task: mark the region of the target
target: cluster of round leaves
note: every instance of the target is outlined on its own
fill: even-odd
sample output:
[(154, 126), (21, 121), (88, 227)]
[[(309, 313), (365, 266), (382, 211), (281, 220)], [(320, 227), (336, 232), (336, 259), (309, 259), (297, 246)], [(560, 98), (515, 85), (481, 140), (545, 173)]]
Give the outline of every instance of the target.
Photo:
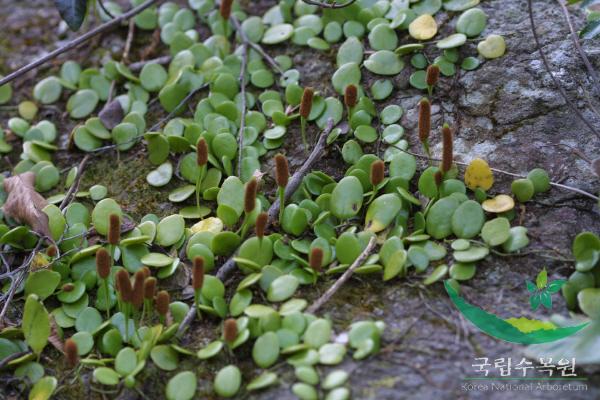
[[(249, 180), (260, 167), (259, 157), (281, 146), (303, 96), (299, 73), (288, 56), (276, 57), (278, 80), (258, 52), (249, 48), (246, 70), (242, 71), (241, 49), (231, 49), (232, 24), (224, 20), (210, 0), (189, 0), (191, 10), (168, 2), (135, 18), (138, 26), (147, 29), (161, 28), (161, 40), (169, 46), (172, 59), (166, 68), (157, 63), (146, 64), (137, 76), (124, 64), (108, 60), (101, 69), (84, 69), (74, 62), (64, 63), (59, 76), (50, 76), (37, 84), (32, 95), (39, 105), (59, 101), (64, 91), (73, 91), (66, 105), (71, 118), (83, 120), (71, 133), (71, 142), (82, 151), (94, 151), (108, 141), (127, 151), (142, 137), (147, 141), (149, 161), (158, 167), (146, 177), (149, 184), (163, 187), (177, 174), (187, 184), (170, 192), (169, 201), (185, 202), (195, 191), (201, 171), (196, 162), (195, 146), (201, 138), (209, 145), (208, 167), (200, 183), (200, 193), (204, 201), (216, 201), (215, 215), (187, 228), (185, 218), (202, 218), (212, 213), (211, 207), (188, 207), (163, 219), (147, 214), (114, 248), (114, 272), (121, 267), (132, 273), (147, 265), (159, 279), (169, 278), (182, 269), (179, 254), (191, 260), (202, 256), (207, 273), (213, 269), (218, 258), (235, 254), (235, 263), (246, 276), (228, 303), (222, 281), (206, 274), (199, 296), (198, 310), (216, 318), (235, 317), (236, 337), (212, 342), (195, 355), (201, 359), (214, 358), (226, 345), (232, 350), (254, 338), (252, 355), (256, 365), (267, 369), (283, 355), (294, 368), (298, 381), (291, 389), (299, 398), (316, 398), (320, 379), (315, 364), (334, 365), (342, 362), (349, 343), (356, 360), (377, 352), (383, 324), (367, 321), (351, 325), (348, 342), (332, 341), (331, 322), (302, 312), (308, 302), (294, 297), (300, 285), (311, 285), (323, 274), (340, 274), (354, 262), (374, 235), (379, 234), (383, 247), (356, 270), (357, 274), (381, 273), (384, 280), (406, 275), (410, 266), (423, 273), (432, 262), (438, 265), (424, 283), (432, 283), (448, 275), (458, 281), (472, 278), (477, 263), (496, 245), (511, 253), (527, 246), (526, 228), (509, 226), (510, 213), (485, 221), (485, 205), (468, 199), (465, 185), (450, 174), (438, 187), (433, 166), (418, 178), (419, 195), (430, 200), (425, 208), (410, 190), (417, 167), (415, 158), (404, 152), (403, 127), (397, 124), (404, 110), (396, 105), (387, 106), (380, 114), (361, 88), (361, 66), (376, 75), (395, 76), (405, 67), (404, 55), (412, 54), (410, 64), (421, 70), (429, 65), (420, 42), (399, 47), (397, 30), (407, 30), (416, 40), (428, 40), (438, 32), (433, 16), (443, 7), (447, 12), (459, 12), (455, 34), (435, 42), (443, 54), (434, 60), (443, 75), (452, 76), (459, 61), (464, 70), (476, 69), (480, 61), (472, 56), (461, 60), (457, 48), (485, 31), (486, 14), (475, 7), (479, 0), (426, 0), (416, 3), (382, 1), (366, 7), (357, 3), (346, 9), (317, 13), (315, 5), (283, 1), (260, 16), (247, 17), (234, 6), (244, 34), (251, 42), (271, 45), (290, 40), (294, 44), (325, 51), (345, 37), (337, 53), (337, 70), (332, 77), (333, 88), (341, 95), (349, 85), (358, 85), (361, 96), (347, 116), (354, 138), (346, 142), (341, 153), (349, 168), (339, 182), (322, 172), (312, 171), (283, 211), (280, 232), (263, 237), (246, 237), (238, 231), (240, 217), (251, 227), (260, 212), (269, 208), (268, 198), (259, 194), (255, 209), (245, 214), (243, 198)], [(190, 306), (177, 300), (169, 305), (173, 326), (141, 327), (136, 335), (126, 335), (129, 324), (120, 312), (105, 321), (101, 314), (117, 304), (113, 277), (107, 287), (101, 286), (95, 271), (94, 255), (102, 245), (88, 245), (86, 234), (91, 227), (100, 235), (107, 235), (109, 214), (125, 217), (117, 203), (106, 198), (106, 187), (90, 187), (89, 195), (98, 202), (91, 213), (80, 203), (72, 203), (63, 213), (54, 205), (46, 209), (54, 238), (65, 257), (53, 262), (52, 257), (36, 256), (36, 265), (53, 267), (31, 273), (23, 287), (35, 314), (44, 316), (42, 301), (54, 296), (60, 305), (50, 312), (59, 327), (78, 331), (72, 336), (82, 357), (95, 348), (115, 359), (102, 365), (90, 360), (97, 383), (135, 385), (135, 378), (149, 358), (163, 371), (177, 370), (179, 357), (195, 354), (170, 341)], [(24, 170), (49, 170), (51, 143), (46, 120), (29, 127), (38, 110), (34, 102), (23, 102), (10, 130), (26, 139)], [(209, 94), (196, 105), (193, 118), (172, 118), (161, 131), (146, 132), (145, 117), (153, 94), (167, 112), (177, 113), (179, 104), (191, 93), (205, 87)], [(322, 129), (330, 118), (336, 124), (343, 119), (344, 104), (336, 98), (315, 94), (308, 120)], [(168, 399), (189, 399), (196, 394), (196, 376), (186, 370), (172, 377), (166, 389)], [(231, 365), (216, 373), (214, 390), (223, 397), (237, 395), (243, 381), (238, 367)], [(24, 226), (10, 230), (3, 224), (0, 242), (20, 248), (32, 248), (37, 240)], [(347, 373), (334, 370), (320, 385), (331, 399), (348, 398)], [(487, 59), (504, 54), (503, 39), (492, 35), (478, 44), (479, 53)], [(370, 90), (374, 100), (385, 100), (394, 89), (390, 78), (375, 81)], [(247, 390), (261, 389), (277, 382), (277, 376), (268, 371), (249, 382)], [(364, 152), (361, 145), (374, 143), (380, 136), (388, 146), (382, 159)], [(109, 95), (111, 82), (118, 83), (114, 99), (98, 117), (89, 117)], [(372, 179), (373, 164), (386, 162), (390, 175), (375, 183)], [(452, 267), (442, 263), (448, 252), (441, 240), (454, 234)], [(210, 27), (213, 35), (199, 43), (198, 21)], [(413, 86), (424, 89), (425, 71), (418, 71), (410, 78)], [(270, 303), (281, 303), (277, 308), (252, 302), (258, 289)], [(36, 332), (24, 341), (35, 349), (46, 332)], [(262, 93), (246, 92), (242, 98), (239, 76)], [(30, 361), (20, 374), (36, 374), (39, 364)], [(10, 86), (0, 87), (0, 104), (10, 98)], [(328, 138), (329, 144), (347, 132), (336, 127)], [(311, 256), (318, 249), (322, 255), (320, 265), (311, 264)], [(365, 36), (373, 53), (364, 61), (365, 49), (362, 40)], [(241, 151), (241, 176), (236, 176), (234, 165)], [(9, 341), (0, 345), (23, 349), (23, 343)], [(380, 134), (372, 125), (376, 117), (385, 128)], [(241, 133), (243, 100), (248, 110)], [(66, 187), (71, 185), (77, 170), (70, 170)], [(57, 385), (43, 377), (44, 388)], [(286, 91), (267, 90), (276, 83)], [(115, 3), (106, 3), (110, 10), (119, 13)], [(339, 225), (350, 222), (350, 228), (341, 230)], [(243, 135), (242, 148), (238, 149), (239, 135)], [(473, 240), (479, 234), (484, 243)]]
[[(278, 311), (271, 307), (259, 304), (251, 304), (245, 308), (243, 317), (225, 320), (222, 338), (209, 343), (197, 352), (197, 357), (203, 360), (211, 359), (227, 348), (231, 351), (241, 346), (250, 339), (254, 339), (252, 350), (252, 357), (256, 365), (263, 369), (267, 369), (277, 363), (280, 357), (285, 357), (288, 364), (295, 368), (295, 374), (299, 382), (292, 385), (292, 391), (299, 397), (304, 399), (317, 398), (317, 391), (315, 387), (320, 381), (317, 365), (331, 366), (340, 364), (346, 355), (348, 346), (353, 350), (353, 358), (358, 360), (378, 351), (380, 344), (380, 336), (385, 326), (382, 322), (362, 321), (353, 323), (346, 334), (335, 336), (330, 321), (313, 315), (301, 312), (305, 304), (298, 299), (282, 304)], [(241, 372), (236, 365), (228, 365), (217, 373), (214, 380), (214, 391), (222, 397), (232, 397), (240, 391), (242, 380)], [(321, 389), (328, 391), (327, 398), (349, 398), (349, 389), (341, 387), (348, 380), (349, 374), (342, 370), (336, 370), (329, 373), (321, 385)], [(246, 385), (246, 390), (251, 391), (262, 389), (280, 383), (277, 374), (273, 372), (264, 372), (253, 379)]]
[(578, 308), (593, 320), (600, 320), (600, 310), (598, 306), (600, 303), (600, 291), (599, 287), (600, 279), (600, 238), (595, 234), (591, 232), (583, 232), (576, 236), (573, 242), (573, 254), (576, 261), (575, 265), (576, 269), (562, 288), (562, 293), (570, 310), (575, 310)]

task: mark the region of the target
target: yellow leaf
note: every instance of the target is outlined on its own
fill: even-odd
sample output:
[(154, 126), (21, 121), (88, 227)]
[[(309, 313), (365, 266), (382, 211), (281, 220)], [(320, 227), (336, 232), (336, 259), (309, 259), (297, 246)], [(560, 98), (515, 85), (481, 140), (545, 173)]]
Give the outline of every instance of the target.
[(436, 35), (438, 29), (437, 24), (435, 20), (431, 15), (427, 14), (423, 14), (412, 21), (409, 25), (409, 33), (414, 39), (421, 40), (428, 40), (432, 38)]
[(31, 271), (39, 270), (40, 269), (45, 268), (48, 266), (49, 262), (49, 258), (44, 254), (40, 252), (39, 252), (37, 253), (36, 253), (31, 262), (30, 267)]
[(190, 228), (193, 233), (204, 232), (211, 232), (215, 234), (220, 233), (223, 229), (223, 222), (219, 218), (213, 217), (209, 217), (195, 224)]
[(493, 174), (487, 162), (479, 158), (475, 158), (477, 159), (472, 160), (465, 172), (464, 180), (466, 185), (472, 190), (479, 188), (483, 189), (485, 191), (489, 190), (492, 186), (494, 182)]
[(515, 205), (513, 198), (507, 195), (502, 194), (494, 197), (494, 198), (486, 200), (482, 203), (482, 208), (487, 212), (496, 213), (500, 213), (508, 211), (513, 209)]

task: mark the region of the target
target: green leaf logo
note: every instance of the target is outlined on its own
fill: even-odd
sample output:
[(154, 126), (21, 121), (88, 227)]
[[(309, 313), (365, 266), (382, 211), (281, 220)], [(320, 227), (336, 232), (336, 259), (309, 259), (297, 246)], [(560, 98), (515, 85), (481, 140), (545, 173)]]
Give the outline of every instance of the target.
[(538, 289), (542, 289), (546, 287), (547, 283), (547, 272), (545, 268), (537, 274), (536, 283)]
[(541, 305), (550, 310), (552, 307), (552, 294), (557, 293), (566, 282), (567, 280), (561, 279), (548, 282), (546, 269), (545, 268), (537, 274), (535, 285), (532, 281), (526, 281), (526, 286), (529, 293), (531, 293), (529, 300), (531, 309), (534, 311), (538, 309), (540, 305)]

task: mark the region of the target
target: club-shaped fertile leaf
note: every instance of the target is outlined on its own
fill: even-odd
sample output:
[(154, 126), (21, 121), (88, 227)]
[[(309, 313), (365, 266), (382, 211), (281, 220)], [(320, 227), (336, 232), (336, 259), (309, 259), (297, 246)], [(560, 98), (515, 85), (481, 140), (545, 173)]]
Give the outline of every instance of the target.
[(25, 340), (34, 353), (39, 355), (48, 342), (48, 338), (50, 334), (50, 323), (48, 313), (36, 294), (30, 294), (27, 299), (25, 305), (22, 323), (22, 328)]
[(71, 30), (76, 31), (80, 28), (85, 18), (87, 10), (87, 0), (55, 0), (54, 3), (62, 18), (67, 24)]

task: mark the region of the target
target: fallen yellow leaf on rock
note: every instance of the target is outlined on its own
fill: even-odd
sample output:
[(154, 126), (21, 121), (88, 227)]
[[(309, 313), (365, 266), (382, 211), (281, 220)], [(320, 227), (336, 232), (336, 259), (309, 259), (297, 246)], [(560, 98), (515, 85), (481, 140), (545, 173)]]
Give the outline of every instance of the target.
[(492, 186), (494, 182), (493, 174), (488, 164), (485, 160), (478, 158), (472, 160), (466, 169), (465, 174), (464, 180), (466, 185), (472, 190), (479, 188), (483, 189), (485, 191), (489, 190)]
[(412, 38), (419, 40), (428, 40), (432, 38), (436, 35), (438, 28), (437, 24), (435, 20), (431, 15), (427, 14), (423, 14), (414, 20), (409, 24), (409, 33)]
[(486, 200), (482, 203), (482, 207), (485, 211), (493, 213), (500, 213), (512, 210), (515, 205), (513, 198), (507, 195), (502, 194), (490, 199)]

